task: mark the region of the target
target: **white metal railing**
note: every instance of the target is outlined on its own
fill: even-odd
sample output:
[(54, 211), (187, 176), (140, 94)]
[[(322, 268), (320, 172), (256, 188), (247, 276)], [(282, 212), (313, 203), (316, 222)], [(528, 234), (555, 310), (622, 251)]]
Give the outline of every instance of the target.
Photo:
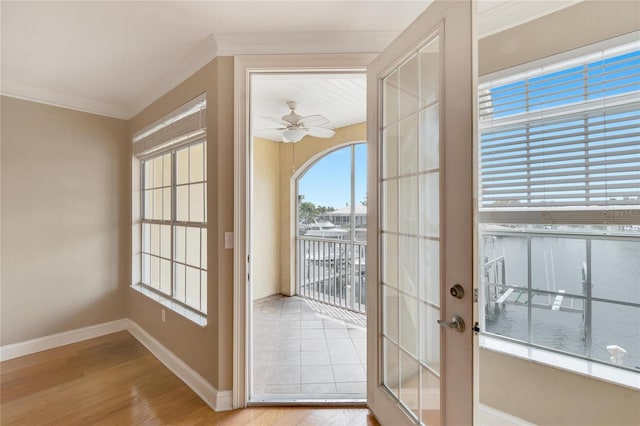
[(296, 290), (298, 295), (307, 298), (342, 308), (366, 314), (366, 243), (362, 242), (306, 237), (297, 237), (297, 269)]

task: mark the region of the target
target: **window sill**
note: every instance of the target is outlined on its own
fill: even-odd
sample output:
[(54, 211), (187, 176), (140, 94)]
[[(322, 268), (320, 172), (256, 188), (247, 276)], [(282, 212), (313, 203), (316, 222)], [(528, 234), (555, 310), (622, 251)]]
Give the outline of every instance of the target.
[(132, 284), (131, 288), (157, 302), (174, 312), (188, 319), (201, 327), (206, 327), (207, 323), (207, 319), (206, 315), (194, 312), (177, 303), (171, 299), (148, 289), (141, 285), (137, 284)]
[(591, 361), (549, 351), (491, 337), (492, 336), (479, 335), (479, 344), (481, 348), (519, 358), (589, 377), (630, 388), (636, 390), (640, 390), (640, 371), (636, 373), (632, 371), (622, 369)]

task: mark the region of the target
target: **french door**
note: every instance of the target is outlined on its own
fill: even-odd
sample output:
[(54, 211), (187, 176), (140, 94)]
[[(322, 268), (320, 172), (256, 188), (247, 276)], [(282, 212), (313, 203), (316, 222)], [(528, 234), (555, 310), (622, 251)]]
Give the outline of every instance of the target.
[(368, 264), (379, 268), (369, 268), (367, 282), (374, 283), (368, 290), (368, 404), (382, 424), (468, 425), (472, 423), (473, 387), (473, 166), (474, 67), (471, 1), (436, 1), (368, 67), (369, 208)]

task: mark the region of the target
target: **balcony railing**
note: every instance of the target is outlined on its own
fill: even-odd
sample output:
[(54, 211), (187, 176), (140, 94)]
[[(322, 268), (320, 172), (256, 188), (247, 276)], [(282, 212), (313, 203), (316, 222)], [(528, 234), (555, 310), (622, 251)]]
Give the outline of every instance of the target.
[(298, 295), (307, 298), (342, 308), (366, 314), (366, 243), (307, 237), (297, 237), (297, 280), (296, 287)]
[(633, 369), (640, 369), (640, 300), (640, 232), (636, 229), (620, 229), (612, 227), (602, 230), (579, 226), (557, 226), (549, 230), (523, 225), (514, 227), (485, 225), (481, 229), (481, 247), (483, 259), (483, 276), (481, 282), (480, 302), (483, 309), (481, 320), (483, 332), (536, 347), (569, 354), (579, 357)]

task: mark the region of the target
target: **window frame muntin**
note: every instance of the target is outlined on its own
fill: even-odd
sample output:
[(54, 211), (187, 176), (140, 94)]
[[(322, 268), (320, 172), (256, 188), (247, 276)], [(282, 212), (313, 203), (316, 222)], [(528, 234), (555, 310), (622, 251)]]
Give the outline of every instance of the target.
[(571, 233), (561, 232), (527, 230), (521, 231), (493, 230), (486, 232), (479, 230), (480, 239), (487, 234), (492, 236), (498, 235), (527, 238), (528, 280), (526, 286), (519, 286), (484, 282), (483, 278), (479, 282), (481, 297), (479, 306), (484, 306), (484, 288), (491, 287), (509, 289), (509, 288), (521, 290), (529, 295), (534, 293), (555, 296), (559, 295), (583, 300), (584, 306), (586, 329), (587, 329), (585, 355), (568, 352), (538, 344), (532, 342), (532, 333), (531, 328), (533, 303), (527, 303), (527, 340), (523, 341), (516, 338), (487, 331), (485, 325), (486, 318), (483, 313), (480, 317), (481, 330), (479, 334), (483, 336), (508, 341), (512, 343), (560, 354), (638, 373), (637, 369), (630, 365), (618, 365), (596, 358), (591, 358), (592, 322), (592, 302), (606, 303), (640, 309), (640, 302), (630, 302), (593, 296), (590, 285), (587, 285), (587, 294), (583, 295), (540, 289), (533, 289), (531, 285), (531, 251), (530, 242), (532, 237), (544, 238), (545, 237), (581, 240), (585, 241), (585, 261), (587, 265), (587, 284), (592, 283), (591, 264), (591, 244), (592, 240), (615, 241), (631, 241), (639, 239), (640, 235), (626, 234), (614, 234), (578, 232)]
[[(207, 161), (207, 136), (176, 145), (172, 145), (163, 149), (155, 150), (147, 155), (140, 156), (140, 223), (141, 227), (140, 236), (140, 280), (137, 284), (160, 297), (164, 298), (197, 315), (207, 318), (208, 312), (204, 312), (179, 300), (175, 296), (175, 263), (194, 268), (198, 270), (200, 275), (199, 296), (199, 304), (202, 309), (202, 272), (207, 273), (207, 285), (209, 280), (208, 269), (202, 269), (202, 229), (207, 230), (207, 221), (206, 194), (208, 169), (206, 165)], [(203, 144), (203, 181), (193, 182), (197, 184), (203, 184), (203, 198), (204, 222), (177, 221), (177, 150), (188, 149), (197, 144)], [(144, 271), (143, 267), (145, 255), (167, 260), (165, 258), (144, 252), (144, 224), (166, 225), (170, 226), (171, 256), (170, 262), (171, 278), (171, 294), (167, 294), (143, 282)], [(171, 154), (171, 220), (145, 219), (145, 178), (145, 166), (148, 161), (164, 156), (169, 153)], [(177, 226), (200, 229), (200, 266), (196, 267), (175, 260), (175, 234)], [(188, 187), (193, 183), (191, 182), (179, 185)], [(189, 172), (191, 159), (189, 154)], [(207, 243), (209, 237), (207, 232)]]

